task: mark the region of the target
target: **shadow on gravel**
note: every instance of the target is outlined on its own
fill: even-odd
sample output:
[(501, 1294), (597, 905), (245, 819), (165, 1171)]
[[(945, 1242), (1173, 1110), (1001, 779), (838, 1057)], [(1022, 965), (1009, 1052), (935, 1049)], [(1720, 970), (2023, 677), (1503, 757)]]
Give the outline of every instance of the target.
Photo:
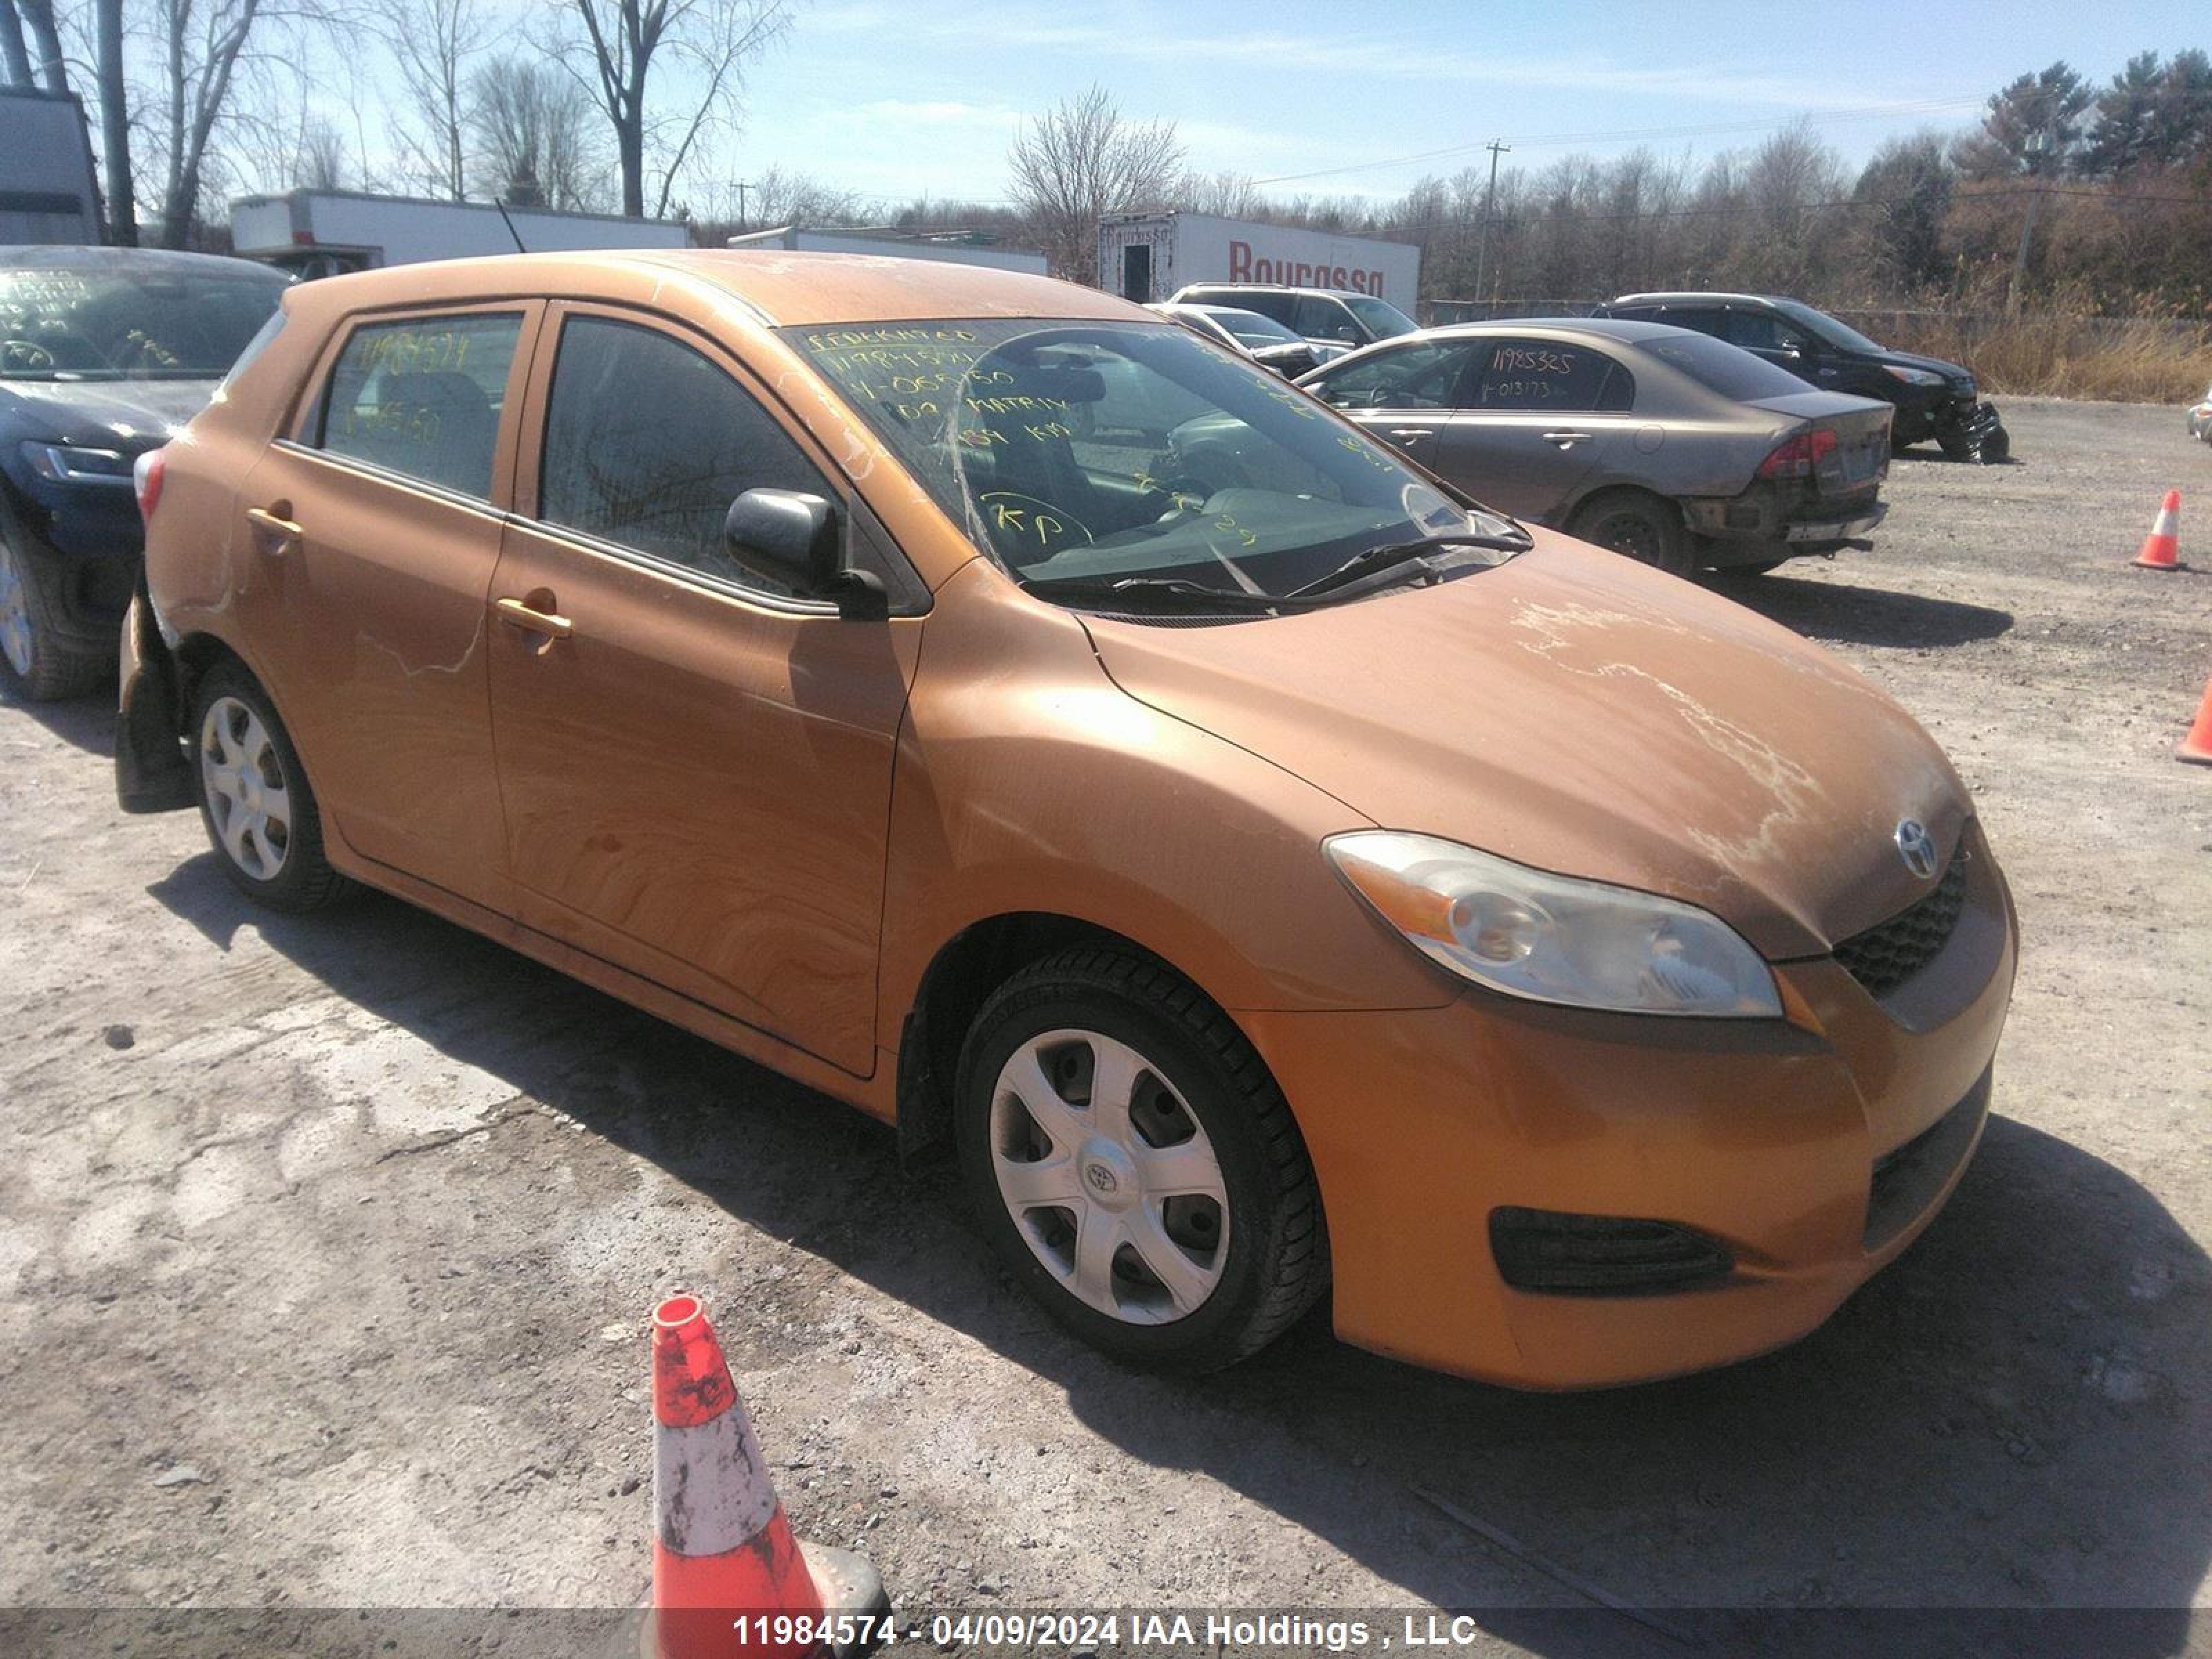
[(1716, 577), (1714, 590), (1812, 639), (1887, 647), (1951, 646), (1997, 637), (2011, 629), (2014, 619), (2009, 611), (1895, 591), (1771, 574), (1751, 577)]
[[(1998, 1116), (1948, 1212), (1910, 1253), (1804, 1343), (1740, 1367), (1664, 1384), (1584, 1395), (1522, 1395), (1408, 1369), (1336, 1344), (1318, 1316), (1244, 1367), (1203, 1380), (1158, 1378), (1121, 1369), (1064, 1336), (998, 1270), (944, 1164), (902, 1173), (890, 1133), (812, 1093), (457, 928), (375, 895), (306, 919), (252, 910), (203, 854), (151, 890), (221, 946), (247, 925), (331, 990), (584, 1123), (759, 1231), (807, 1252), (1054, 1382), (1083, 1424), (1144, 1463), (1200, 1471), (1282, 1516), (1415, 1597), (1474, 1613), (1483, 1632), (1554, 1657), (1691, 1651), (1952, 1655), (2058, 1651), (2147, 1659), (2189, 1649), (2188, 1604), (2212, 1561), (2212, 1510), (2204, 1504), (2212, 1437), (2212, 1265), (2183, 1228), (2136, 1180), (2067, 1143)], [(1520, 1547), (1511, 1553), (1420, 1500), (1427, 1490)], [(1677, 1633), (1587, 1602), (1561, 1581), (1598, 1588)]]
[(0, 706), (31, 719), (65, 741), (90, 754), (105, 758), (113, 757), (116, 699), (112, 687), (88, 696), (49, 702), (30, 702), (10, 692), (0, 692)]

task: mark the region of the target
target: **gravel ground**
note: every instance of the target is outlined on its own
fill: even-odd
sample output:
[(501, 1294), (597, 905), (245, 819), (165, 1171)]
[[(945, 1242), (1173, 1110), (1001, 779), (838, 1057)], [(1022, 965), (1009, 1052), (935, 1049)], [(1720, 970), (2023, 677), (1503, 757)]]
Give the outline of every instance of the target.
[[(2136, 1607), (2150, 1611), (2100, 1636), (2101, 1653), (2174, 1653), (2212, 1562), (2212, 1188), (2205, 1127), (2212, 1091), (2212, 773), (2169, 758), (2212, 669), (2212, 574), (2156, 576), (2126, 566), (2165, 488), (2212, 480), (2212, 459), (2166, 408), (2012, 402), (2015, 464), (1995, 469), (1901, 459), (1876, 550), (1731, 585), (1739, 598), (1838, 649), (1902, 698), (1954, 756), (2015, 886), (2026, 947), (1988, 1139), (1945, 1218), (1813, 1339), (1754, 1364), (1669, 1384), (1585, 1396), (1528, 1397), (1416, 1372), (1335, 1345), (1318, 1321), (1232, 1375), (1183, 1383), (1127, 1374), (1065, 1340), (998, 1273), (944, 1168), (902, 1175), (889, 1133), (831, 1103), (466, 933), (376, 896), (304, 921), (256, 915), (222, 881), (194, 817), (117, 815), (103, 705), (0, 708), (0, 955), (11, 990), (0, 1017), (0, 1386), (12, 1451), (0, 1464), (0, 1610), (39, 1607), (622, 1607), (647, 1583), (650, 1473), (643, 1316), (679, 1285), (708, 1293), (797, 1529), (871, 1554), (902, 1607), (1479, 1607), (1474, 1650), (1607, 1652), (1650, 1627), (1612, 1613), (1550, 1621), (1523, 1608), (1585, 1607), (1568, 1580), (1679, 1615), (1692, 1637), (1757, 1608)], [(2210, 489), (2184, 511), (2183, 551), (2212, 570)], [(1425, 1491), (1518, 1543), (1516, 1553), (1431, 1505)]]

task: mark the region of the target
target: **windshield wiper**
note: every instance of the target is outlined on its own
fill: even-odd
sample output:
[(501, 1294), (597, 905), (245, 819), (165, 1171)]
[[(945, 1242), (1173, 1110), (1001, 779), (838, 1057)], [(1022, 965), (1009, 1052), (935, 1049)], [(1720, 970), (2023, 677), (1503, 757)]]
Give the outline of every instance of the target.
[(1512, 553), (1527, 551), (1534, 544), (1525, 532), (1507, 535), (1480, 532), (1453, 532), (1378, 544), (1361, 550), (1322, 575), (1291, 592), (1287, 599), (1307, 599), (1344, 587), (1363, 577), (1381, 573), (1394, 567), (1406, 567), (1407, 576), (1434, 573), (1434, 568), (1421, 556), (1455, 546)]
[(1192, 609), (1261, 612), (1285, 607), (1284, 597), (1218, 588), (1180, 578), (1134, 576), (1118, 579), (1073, 578), (1033, 580), (1017, 578), (1025, 591), (1046, 598), (1066, 597), (1104, 600), (1127, 600), (1135, 605), (1164, 600)]

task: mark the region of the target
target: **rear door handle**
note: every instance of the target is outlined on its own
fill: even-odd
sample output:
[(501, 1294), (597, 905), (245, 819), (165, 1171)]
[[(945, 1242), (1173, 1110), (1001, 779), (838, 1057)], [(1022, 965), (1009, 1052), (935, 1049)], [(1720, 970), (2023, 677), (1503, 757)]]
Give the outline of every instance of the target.
[(1401, 428), (1390, 429), (1387, 435), (1395, 441), (1410, 442), (1434, 435), (1434, 429), (1427, 428)]
[(302, 525), (282, 514), (289, 510), (289, 503), (280, 503), (274, 508), (248, 507), (246, 514), (249, 521), (258, 529), (268, 532), (276, 544), (272, 550), (281, 551), (285, 545), (298, 542), (303, 535)]
[(1540, 434), (1545, 440), (1562, 447), (1566, 447), (1576, 442), (1589, 441), (1593, 434), (1588, 431), (1571, 430), (1546, 431)]
[(560, 615), (534, 609), (516, 598), (501, 598), (495, 603), (495, 608), (501, 620), (520, 629), (545, 635), (549, 639), (567, 639), (573, 634), (573, 624), (570, 619)]

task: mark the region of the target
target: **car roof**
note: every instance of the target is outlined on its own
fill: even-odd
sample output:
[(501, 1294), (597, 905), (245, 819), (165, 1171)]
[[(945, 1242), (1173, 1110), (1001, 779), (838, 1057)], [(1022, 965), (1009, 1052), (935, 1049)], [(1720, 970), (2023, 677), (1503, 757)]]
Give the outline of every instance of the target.
[(173, 250), (67, 245), (0, 246), (0, 267), (13, 269), (137, 270), (183, 275), (194, 273), (240, 275), (247, 271), (260, 272), (279, 285), (291, 282), (290, 276), (265, 264), (237, 257)]
[(1243, 283), (1220, 282), (1201, 282), (1185, 285), (1179, 292), (1201, 291), (1231, 293), (1240, 292), (1268, 293), (1322, 296), (1335, 298), (1360, 297), (1379, 297), (1358, 294), (1352, 289), (1269, 283)]
[(673, 277), (734, 297), (761, 323), (769, 325), (820, 325), (989, 317), (1049, 317), (1156, 322), (1143, 308), (1093, 289), (1032, 274), (941, 261), (848, 253), (760, 249), (625, 250), (522, 254), (405, 264), (319, 280), (297, 290), (301, 304), (334, 303), (351, 310), (544, 294), (646, 300)]
[(1770, 305), (1781, 304), (1786, 296), (1709, 290), (1684, 290), (1637, 293), (1618, 296), (1606, 303), (1612, 305), (1638, 303), (1670, 303), (1686, 301), (1746, 302)]
[(1668, 324), (1607, 318), (1527, 318), (1496, 319), (1444, 325), (1419, 331), (1417, 336), (1401, 335), (1377, 345), (1397, 343), (1417, 337), (1425, 339), (1491, 337), (1510, 334), (1536, 335), (1543, 337), (1577, 335), (1632, 343), (1690, 334), (1693, 331)]

